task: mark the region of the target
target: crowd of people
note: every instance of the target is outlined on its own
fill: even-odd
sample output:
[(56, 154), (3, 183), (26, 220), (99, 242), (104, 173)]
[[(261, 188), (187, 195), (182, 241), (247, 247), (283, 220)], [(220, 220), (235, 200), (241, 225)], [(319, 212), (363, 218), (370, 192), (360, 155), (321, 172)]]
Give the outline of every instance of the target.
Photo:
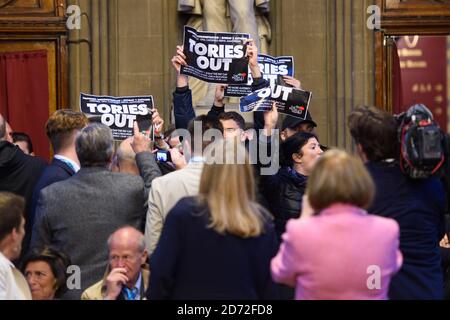
[[(249, 125), (238, 112), (225, 112), (224, 85), (217, 85), (214, 104), (207, 115), (196, 116), (188, 78), (180, 73), (181, 66), (186, 64), (183, 47), (179, 46), (171, 62), (178, 77), (173, 96), (175, 123), (164, 130), (164, 122), (155, 108), (151, 116), (155, 133), (153, 141), (135, 125), (134, 136), (123, 141), (116, 147), (110, 128), (100, 123), (90, 123), (84, 114), (71, 110), (59, 110), (50, 116), (45, 129), (54, 152), (51, 164), (33, 155), (32, 140), (24, 133), (13, 132), (4, 116), (0, 115), (0, 300), (53, 299), (111, 300), (212, 299), (258, 300), (297, 299), (449, 299), (448, 275), (450, 248), (446, 231), (446, 191), (438, 176), (412, 180), (399, 167), (398, 124), (393, 115), (374, 107), (357, 107), (348, 118), (348, 126), (355, 143), (357, 155), (323, 146), (315, 132), (316, 125), (309, 112), (305, 120), (288, 116), (281, 122), (276, 105), (269, 111), (255, 113), (253, 125)], [(247, 53), (255, 91), (269, 85), (258, 66), (258, 48), (250, 40)], [(269, 162), (263, 161), (250, 150), (254, 140), (260, 150), (268, 150)], [(286, 84), (301, 89), (301, 83), (297, 79), (285, 77)], [(202, 134), (210, 132), (214, 139), (198, 138), (196, 131), (200, 128)], [(275, 174), (267, 175), (262, 168), (276, 166)], [(166, 153), (167, 159), (159, 159), (157, 150)], [(189, 135), (180, 136), (180, 129), (184, 129)]]

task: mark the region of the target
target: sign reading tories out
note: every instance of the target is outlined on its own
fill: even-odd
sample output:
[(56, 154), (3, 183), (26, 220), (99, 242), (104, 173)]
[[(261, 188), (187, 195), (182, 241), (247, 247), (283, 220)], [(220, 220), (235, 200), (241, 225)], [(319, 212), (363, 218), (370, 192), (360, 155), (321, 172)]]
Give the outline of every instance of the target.
[(112, 131), (113, 137), (118, 140), (123, 140), (133, 135), (133, 125), (137, 120), (140, 131), (150, 130), (152, 109), (154, 108), (153, 96), (118, 97), (98, 96), (80, 93), (80, 104), (81, 110), (91, 121), (100, 122), (108, 126)]
[(186, 56), (187, 66), (181, 66), (181, 74), (192, 76), (206, 82), (228, 84), (246, 84), (248, 81), (248, 59), (246, 56), (246, 47), (245, 40), (250, 38), (250, 34), (199, 32), (192, 27), (184, 26), (184, 52)]
[[(280, 84), (279, 77), (286, 76), (294, 77), (294, 60), (292, 56), (288, 56), (274, 57), (267, 55), (259, 55), (258, 60), (259, 66), (264, 78), (270, 82), (271, 86), (278, 84)], [(230, 97), (240, 97), (248, 95), (252, 93), (252, 89), (251, 86), (253, 82), (252, 75), (249, 75), (249, 80), (247, 85), (233, 86), (228, 86), (225, 91), (225, 96)]]
[(240, 111), (244, 112), (267, 111), (271, 110), (274, 101), (277, 105), (278, 112), (300, 118), (305, 119), (309, 109), (309, 105), (312, 97), (312, 93), (307, 91), (300, 90), (289, 87), (277, 85), (274, 85), (269, 87), (256, 91), (251, 94), (240, 99)]

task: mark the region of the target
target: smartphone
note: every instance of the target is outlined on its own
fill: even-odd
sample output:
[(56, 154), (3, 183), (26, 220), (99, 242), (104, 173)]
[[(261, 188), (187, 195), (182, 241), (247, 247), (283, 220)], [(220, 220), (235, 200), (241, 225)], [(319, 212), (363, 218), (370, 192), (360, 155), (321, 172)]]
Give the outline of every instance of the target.
[(171, 155), (169, 151), (163, 150), (158, 150), (156, 154), (156, 160), (160, 162), (172, 162)]

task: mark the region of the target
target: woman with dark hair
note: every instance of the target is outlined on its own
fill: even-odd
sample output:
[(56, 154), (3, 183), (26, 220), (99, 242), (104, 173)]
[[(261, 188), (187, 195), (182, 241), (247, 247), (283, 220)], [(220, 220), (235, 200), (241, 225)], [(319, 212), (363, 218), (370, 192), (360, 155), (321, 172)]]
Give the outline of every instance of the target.
[(286, 224), (289, 219), (297, 218), (300, 216), (302, 204), (302, 198), (305, 192), (307, 180), (316, 162), (323, 153), (318, 140), (313, 133), (299, 132), (289, 138), (282, 144), (281, 149), (283, 159), (282, 167), (276, 175), (268, 178), (264, 183), (263, 192), (272, 213), (275, 219), (275, 226), (278, 238), (281, 242), (281, 235), (284, 233)]
[(49, 247), (44, 247), (43, 249), (37, 250), (33, 250), (25, 259), (23, 265), (24, 266), (23, 271), (30, 287), (33, 300), (51, 300), (60, 298), (67, 289), (66, 283), (67, 279), (67, 269), (70, 264), (70, 259), (63, 253)]

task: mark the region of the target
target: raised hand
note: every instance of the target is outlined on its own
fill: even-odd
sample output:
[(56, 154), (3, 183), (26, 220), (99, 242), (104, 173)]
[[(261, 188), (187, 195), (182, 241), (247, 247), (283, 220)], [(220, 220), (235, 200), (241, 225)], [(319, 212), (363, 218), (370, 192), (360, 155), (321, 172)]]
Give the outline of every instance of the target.
[(284, 81), (289, 85), (296, 89), (302, 89), (301, 84), (301, 82), (297, 79), (293, 77), (289, 76), (283, 76)]
[(172, 162), (175, 166), (176, 170), (178, 170), (182, 169), (188, 165), (184, 156), (179, 150), (178, 148), (173, 148), (169, 150), (169, 151), (171, 155)]
[(155, 130), (155, 134), (158, 136), (160, 136), (163, 131), (164, 124), (164, 120), (161, 117), (157, 109), (155, 108), (153, 109), (152, 120), (152, 125), (153, 125)]
[(150, 138), (146, 135), (142, 134), (139, 130), (139, 128), (137, 122), (134, 122), (134, 134), (133, 139), (131, 143), (131, 146), (133, 150), (136, 154), (141, 153), (139, 152), (151, 151), (151, 142)]
[(179, 74), (180, 74), (181, 66), (186, 66), (187, 64), (185, 60), (186, 60), (186, 57), (183, 51), (184, 47), (182, 46), (177, 46), (176, 55), (173, 57), (171, 61), (174, 68), (177, 72)]
[(248, 39), (244, 42), (247, 44), (247, 56), (249, 59), (249, 66), (252, 73), (253, 78), (260, 78), (262, 75), (259, 67), (258, 60), (258, 49), (253, 39)]
[(176, 53), (176, 55), (172, 58), (171, 62), (173, 66), (177, 73), (177, 87), (184, 87), (188, 85), (188, 77), (180, 74), (181, 68), (181, 66), (185, 66), (187, 65), (186, 61), (186, 57), (183, 51), (184, 50), (184, 46), (177, 46)]
[(275, 101), (272, 105), (272, 110), (264, 112), (264, 122), (265, 126), (264, 127), (265, 135), (268, 137), (272, 135), (272, 130), (276, 128), (279, 116), (279, 115), (276, 102)]

